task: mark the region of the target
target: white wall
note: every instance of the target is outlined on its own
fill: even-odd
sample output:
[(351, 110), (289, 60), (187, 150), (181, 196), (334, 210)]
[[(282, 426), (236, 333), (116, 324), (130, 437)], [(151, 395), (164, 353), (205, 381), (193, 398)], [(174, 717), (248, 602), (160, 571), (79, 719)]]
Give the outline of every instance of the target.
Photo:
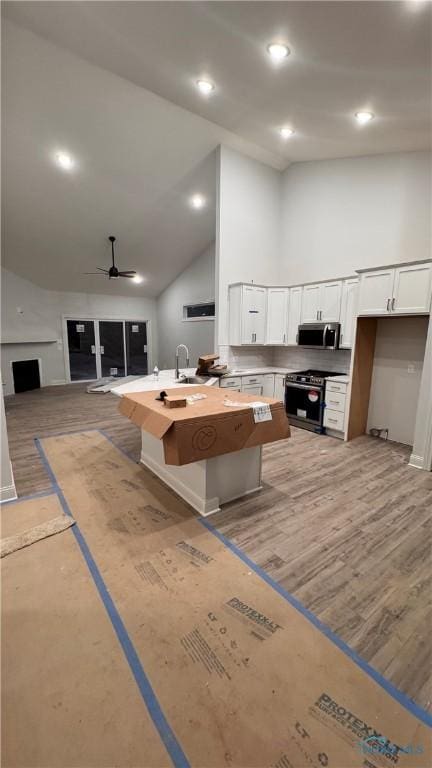
[(413, 449), (410, 462), (413, 466), (432, 471), (432, 314), (429, 319), (429, 324), (423, 368), (422, 376), (419, 391), (418, 402), (420, 406), (417, 410)]
[(215, 322), (208, 320), (188, 322), (183, 320), (183, 306), (188, 303), (198, 303), (215, 299), (215, 246), (213, 242), (202, 255), (193, 261), (159, 296), (157, 300), (158, 342), (157, 364), (160, 369), (174, 367), (176, 346), (182, 342), (189, 347), (191, 368), (197, 364), (199, 355), (214, 352), (214, 332)]
[(367, 429), (374, 427), (389, 429), (389, 439), (413, 446), (415, 425), (429, 320), (428, 317), (395, 318), (382, 318), (378, 320), (376, 342)]
[[(2, 359), (1, 363), (4, 394), (12, 394), (14, 390), (10, 361), (40, 358), (42, 368), (42, 386), (65, 383), (66, 376), (64, 360), (62, 320), (63, 315), (81, 318), (111, 318), (148, 320), (150, 324), (149, 329), (150, 362), (155, 359), (157, 344), (156, 321), (156, 303), (154, 299), (51, 291), (43, 289), (9, 271), (2, 269), (2, 341), (14, 340), (14, 343), (1, 343)], [(48, 343), (47, 338), (56, 340)]]
[(350, 275), (359, 268), (430, 258), (431, 216), (431, 155), (427, 152), (413, 152), (313, 162), (293, 163), (283, 174), (280, 279), (282, 283), (292, 284)]
[(3, 394), (1, 394), (1, 405), (0, 403), (1, 412), (0, 416), (1, 420), (0, 442), (1, 464), (0, 489), (0, 501), (6, 501), (16, 498), (16, 492), (12, 468), (10, 459), (6, 419), (4, 405)]
[(217, 316), (217, 344), (224, 346), (228, 344), (228, 284), (240, 281), (270, 284), (275, 281), (278, 275), (278, 263), (280, 246), (281, 173), (226, 147), (220, 147), (218, 183), (218, 209), (216, 233), (216, 284)]

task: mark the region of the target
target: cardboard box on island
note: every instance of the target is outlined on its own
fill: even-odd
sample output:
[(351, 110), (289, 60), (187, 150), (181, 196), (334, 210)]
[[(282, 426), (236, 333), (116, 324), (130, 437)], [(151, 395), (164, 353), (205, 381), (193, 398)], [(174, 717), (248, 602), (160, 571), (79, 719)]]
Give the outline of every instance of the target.
[[(289, 425), (283, 402), (273, 398), (254, 396), (228, 391), (214, 387), (198, 386), (167, 390), (167, 394), (176, 396), (203, 393), (207, 398), (187, 404), (186, 408), (167, 409), (162, 402), (155, 399), (158, 395), (157, 391), (131, 393), (123, 396), (118, 409), (136, 425), (156, 438), (163, 441), (165, 462), (170, 465), (183, 465), (290, 437)], [(271, 420), (255, 422), (253, 409), (249, 404), (258, 401), (270, 405)], [(227, 398), (232, 401), (243, 403), (239, 406), (227, 406), (223, 404)]]

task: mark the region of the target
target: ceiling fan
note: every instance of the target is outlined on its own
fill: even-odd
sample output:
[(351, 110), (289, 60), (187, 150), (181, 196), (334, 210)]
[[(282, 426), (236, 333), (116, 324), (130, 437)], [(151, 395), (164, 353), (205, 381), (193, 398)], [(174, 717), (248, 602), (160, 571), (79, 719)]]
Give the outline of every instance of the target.
[(108, 269), (101, 268), (97, 267), (98, 272), (89, 272), (83, 273), (89, 275), (89, 274), (98, 275), (108, 275), (109, 279), (116, 279), (120, 277), (131, 278), (133, 279), (136, 275), (136, 270), (119, 270), (115, 264), (114, 245), (116, 240), (115, 236), (109, 236), (109, 241), (111, 242), (112, 258), (112, 266)]

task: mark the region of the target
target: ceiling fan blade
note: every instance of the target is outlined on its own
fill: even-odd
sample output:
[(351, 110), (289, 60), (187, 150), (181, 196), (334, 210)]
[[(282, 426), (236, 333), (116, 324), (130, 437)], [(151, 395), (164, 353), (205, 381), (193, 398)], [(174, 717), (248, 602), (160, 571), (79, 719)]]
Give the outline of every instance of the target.
[(104, 276), (106, 275), (100, 272), (87, 272), (82, 274), (89, 275), (93, 275)]
[(134, 270), (122, 270), (118, 273), (120, 274), (125, 275), (136, 275), (136, 271)]
[(106, 268), (101, 268), (97, 267), (97, 271), (98, 270), (107, 274), (109, 274), (109, 270), (105, 269)]
[(136, 273), (128, 273), (120, 272), (118, 273), (119, 277), (129, 278), (132, 279), (134, 278)]

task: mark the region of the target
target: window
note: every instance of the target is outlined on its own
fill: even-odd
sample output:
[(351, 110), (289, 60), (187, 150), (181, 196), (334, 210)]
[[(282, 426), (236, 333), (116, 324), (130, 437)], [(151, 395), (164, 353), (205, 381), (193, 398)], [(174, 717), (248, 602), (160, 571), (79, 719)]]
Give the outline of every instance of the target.
[(184, 305), (183, 310), (183, 320), (187, 321), (214, 320), (215, 316), (215, 301), (208, 301), (195, 304)]

